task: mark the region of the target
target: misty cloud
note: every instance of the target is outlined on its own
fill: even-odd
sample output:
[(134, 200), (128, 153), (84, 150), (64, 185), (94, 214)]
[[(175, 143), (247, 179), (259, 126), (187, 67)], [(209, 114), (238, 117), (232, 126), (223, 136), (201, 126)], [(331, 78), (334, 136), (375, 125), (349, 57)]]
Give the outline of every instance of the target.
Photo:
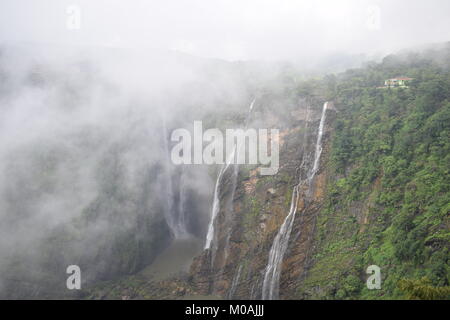
[[(125, 1), (88, 0), (70, 1), (43, 0), (39, 1), (3, 0), (0, 15), (0, 42), (35, 42), (59, 44), (76, 44), (133, 48), (147, 48), (179, 51), (197, 56), (227, 59), (270, 59), (309, 60), (335, 52), (358, 53), (386, 53), (410, 46), (447, 40), (450, 23), (447, 17), (450, 7), (450, 3), (445, 0), (421, 1), (389, 1), (385, 0), (341, 1), (328, 0), (312, 1), (285, 0), (281, 1), (263, 0), (231, 1), (218, 0), (210, 1), (150, 1), (136, 0), (131, 4)], [(70, 4), (80, 8), (80, 30), (70, 30), (66, 26), (69, 15), (66, 11)]]
[[(298, 92), (298, 84), (309, 75), (341, 70), (359, 65), (373, 57), (411, 46), (448, 40), (450, 3), (446, 0), (425, 1), (389, 1), (385, 0), (341, 1), (250, 0), (246, 1), (206, 0), (183, 1), (51, 0), (2, 0), (0, 8), (0, 297), (32, 297), (61, 296), (57, 291), (65, 289), (65, 270), (68, 265), (80, 265), (84, 281), (106, 280), (126, 274), (134, 274), (150, 264), (184, 229), (191, 237), (204, 241), (211, 215), (211, 205), (218, 168), (204, 165), (176, 166), (170, 161), (170, 133), (177, 128), (185, 128), (192, 133), (194, 121), (203, 120), (204, 128), (235, 129), (243, 126), (251, 101), (258, 101), (252, 113), (251, 127), (275, 130), (292, 124), (292, 113), (299, 105), (313, 104)], [(237, 172), (233, 177), (236, 186)]]

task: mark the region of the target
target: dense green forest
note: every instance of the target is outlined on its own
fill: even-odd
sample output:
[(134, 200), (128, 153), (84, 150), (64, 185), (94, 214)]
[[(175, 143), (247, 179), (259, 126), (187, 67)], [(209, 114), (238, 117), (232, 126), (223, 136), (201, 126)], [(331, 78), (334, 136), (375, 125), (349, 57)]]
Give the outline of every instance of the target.
[[(327, 167), (332, 178), (328, 183), (327, 198), (317, 222), (317, 245), (309, 275), (299, 287), (299, 298), (362, 299), (413, 298), (450, 298), (450, 269), (449, 264), (450, 222), (450, 43), (443, 48), (416, 53), (406, 53), (385, 57), (381, 63), (371, 63), (363, 68), (351, 70), (339, 75), (331, 75), (314, 82), (304, 82), (299, 92), (318, 92), (335, 102), (338, 112), (334, 127)], [(373, 263), (381, 268), (382, 284), (381, 290), (368, 290), (361, 279), (367, 279), (366, 268)], [(382, 88), (385, 79), (404, 75), (415, 79), (406, 88)], [(318, 294), (309, 289), (316, 286), (327, 287), (325, 293)], [(364, 212), (362, 217), (353, 212)]]

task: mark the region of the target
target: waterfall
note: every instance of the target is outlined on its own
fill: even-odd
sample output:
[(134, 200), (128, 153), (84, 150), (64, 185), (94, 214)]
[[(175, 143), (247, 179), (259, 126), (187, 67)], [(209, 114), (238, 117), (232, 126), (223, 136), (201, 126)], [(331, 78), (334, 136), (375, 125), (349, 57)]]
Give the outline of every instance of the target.
[(319, 165), (320, 158), (322, 151), (322, 145), (321, 141), (322, 141), (323, 132), (325, 121), (325, 117), (328, 104), (328, 102), (325, 102), (323, 108), (320, 121), (317, 139), (315, 151), (315, 154), (313, 167), (308, 178), (309, 181), (313, 181), (312, 180), (318, 169)]
[(168, 139), (167, 130), (165, 118), (163, 114), (162, 120), (163, 130), (163, 145), (165, 156), (166, 156), (164, 168), (165, 180), (166, 180), (165, 187), (166, 191), (165, 208), (164, 212), (166, 221), (170, 229), (174, 235), (176, 234), (174, 218), (172, 214), (173, 210), (173, 200), (174, 196), (172, 182), (172, 171), (170, 165)]
[[(214, 236), (214, 223), (217, 215), (220, 210), (220, 201), (219, 197), (221, 180), (224, 174), (230, 166), (234, 159), (235, 158), (236, 150), (239, 152), (241, 146), (237, 146), (235, 145), (233, 150), (229, 157), (224, 164), (220, 170), (216, 181), (213, 199), (213, 203), (210, 222), (209, 223), (207, 235), (206, 240), (205, 249), (209, 249), (213, 240)], [(252, 109), (253, 109), (256, 98), (251, 102), (249, 109), (246, 119), (246, 126), (247, 126)], [(235, 165), (233, 174), (237, 177), (238, 169), (238, 165)]]
[(242, 267), (242, 263), (238, 268), (237, 272), (234, 277), (232, 281), (232, 283), (230, 289), (228, 293), (228, 299), (232, 299), (236, 291), (237, 287), (239, 283), (239, 280), (241, 275)]
[(214, 222), (217, 215), (220, 209), (220, 198), (219, 200), (220, 185), (222, 177), (225, 172), (229, 167), (235, 154), (236, 146), (230, 156), (220, 170), (216, 181), (214, 193), (212, 210), (211, 217), (209, 224), (208, 229), (206, 240), (205, 249), (209, 249), (214, 236)]
[(178, 227), (180, 232), (179, 237), (184, 237), (188, 234), (186, 226), (185, 207), (186, 198), (185, 193), (185, 171), (184, 166), (181, 166), (181, 170), (179, 183), (178, 216)]
[[(323, 108), (319, 125), (315, 149), (313, 166), (309, 172), (306, 181), (299, 177), (299, 183), (293, 188), (290, 208), (289, 212), (274, 239), (269, 255), (268, 263), (265, 272), (262, 291), (262, 299), (267, 300), (274, 299), (278, 299), (279, 293), (279, 286), (282, 264), (285, 253), (287, 249), (296, 213), (301, 187), (307, 182), (309, 187), (318, 169), (322, 150), (322, 139), (326, 113), (328, 102), (324, 102)], [(306, 153), (304, 151), (301, 167), (305, 165)], [(307, 124), (308, 119), (306, 119)]]
[(168, 133), (165, 117), (162, 117), (163, 133), (163, 146), (166, 157), (164, 167), (164, 173), (166, 182), (165, 184), (166, 194), (164, 215), (167, 223), (175, 239), (179, 239), (186, 238), (188, 234), (186, 230), (184, 212), (184, 193), (183, 180), (184, 170), (182, 169), (179, 186), (179, 203), (177, 208), (174, 203), (175, 195), (172, 178), (174, 176), (171, 164)]

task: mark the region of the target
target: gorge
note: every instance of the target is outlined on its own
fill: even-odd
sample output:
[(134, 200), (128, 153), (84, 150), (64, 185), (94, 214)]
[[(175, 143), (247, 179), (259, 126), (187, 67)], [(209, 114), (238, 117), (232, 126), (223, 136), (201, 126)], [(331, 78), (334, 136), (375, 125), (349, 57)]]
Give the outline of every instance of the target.
[[(142, 53), (113, 50), (105, 53), (64, 54), (57, 62), (19, 48), (3, 48), (0, 57), (0, 97), (2, 104), (0, 170), (0, 298), (147, 299), (392, 299), (405, 298), (419, 286), (439, 299), (448, 294), (449, 218), (450, 47), (447, 43), (438, 48), (387, 56), (383, 60), (341, 72), (312, 75), (278, 65), (263, 78), (252, 75), (268, 71), (250, 63), (214, 61), (177, 54)], [(265, 141), (272, 153), (277, 145), (278, 161), (265, 153), (267, 163), (240, 163), (234, 160), (247, 153), (245, 139), (239, 140), (220, 162), (212, 164), (194, 160), (192, 164), (173, 160), (172, 153), (177, 141), (172, 134), (181, 128), (196, 135), (195, 121), (202, 121), (203, 129), (278, 131)], [(68, 265), (78, 265), (82, 272), (82, 290), (67, 291), (65, 271)], [(380, 266), (382, 286), (374, 291), (366, 286), (366, 268), (372, 265)], [(405, 74), (414, 80), (405, 88), (382, 88), (383, 80)], [(276, 166), (276, 174), (264, 174), (268, 164)], [(206, 140), (194, 148), (202, 151)]]

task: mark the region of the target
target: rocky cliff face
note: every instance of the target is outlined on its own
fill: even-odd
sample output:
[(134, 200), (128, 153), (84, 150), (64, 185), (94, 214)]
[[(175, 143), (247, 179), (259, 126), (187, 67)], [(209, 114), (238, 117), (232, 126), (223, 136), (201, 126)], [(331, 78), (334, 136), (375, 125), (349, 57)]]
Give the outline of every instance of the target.
[[(299, 175), (306, 170), (301, 160), (311, 163), (314, 155), (321, 112), (320, 104), (311, 105), (305, 102), (288, 115), (293, 119), (291, 123), (280, 130), (280, 169), (275, 176), (260, 176), (256, 167), (240, 166), (236, 188), (233, 192), (230, 180), (225, 179), (220, 195), (221, 203), (228, 204), (222, 206), (215, 222), (217, 232), (216, 243), (216, 251), (208, 249), (195, 259), (191, 267), (190, 280), (194, 288), (203, 295), (212, 294), (234, 299), (261, 299), (265, 271), (268, 263), (269, 254), (275, 237), (289, 212), (293, 187), (298, 183)], [(331, 103), (326, 113), (323, 138), (323, 150), (318, 170), (311, 185), (304, 185), (299, 189), (298, 208), (293, 224), (292, 231), (282, 265), (279, 296), (282, 300), (293, 296), (298, 284), (307, 272), (311, 254), (313, 250), (313, 238), (318, 210), (321, 208), (327, 177), (326, 163), (328, 155), (330, 133), (335, 111)]]
[[(258, 299), (263, 298), (298, 299), (428, 299), (432, 298), (448, 299), (449, 283), (449, 182), (448, 165), (450, 145), (448, 141), (450, 105), (443, 84), (449, 82), (448, 59), (441, 59), (449, 56), (448, 49), (415, 55), (386, 57), (382, 63), (358, 70), (350, 70), (338, 76), (326, 77), (321, 84), (311, 81), (295, 92), (311, 97), (325, 96), (332, 97), (339, 112), (328, 110), (320, 165), (311, 184), (300, 186), (298, 192), (297, 211), (286, 247), (282, 251), (282, 263), (277, 266), (274, 292), (267, 295), (264, 286), (272, 249), (288, 215), (292, 192), (303, 170), (303, 155), (310, 162), (317, 133), (320, 102), (311, 103), (315, 116), (308, 121), (306, 104), (294, 103), (295, 98), (291, 97), (291, 106), (279, 97), (269, 108), (276, 116), (269, 112), (264, 119), (271, 119), (271, 125), (282, 128), (281, 167), (279, 173), (271, 177), (259, 177), (254, 170), (241, 167), (231, 212), (221, 212), (216, 222), (219, 230), (217, 259), (211, 259), (208, 250), (196, 259), (191, 270), (191, 283), (202, 292), (218, 294), (226, 298)], [(400, 73), (412, 75), (417, 81), (408, 88), (388, 90), (377, 87), (381, 80)], [(377, 265), (381, 271), (381, 286), (375, 290), (366, 286), (368, 266)], [(227, 193), (221, 193), (223, 200), (229, 201)], [(282, 119), (293, 119), (286, 124)]]

